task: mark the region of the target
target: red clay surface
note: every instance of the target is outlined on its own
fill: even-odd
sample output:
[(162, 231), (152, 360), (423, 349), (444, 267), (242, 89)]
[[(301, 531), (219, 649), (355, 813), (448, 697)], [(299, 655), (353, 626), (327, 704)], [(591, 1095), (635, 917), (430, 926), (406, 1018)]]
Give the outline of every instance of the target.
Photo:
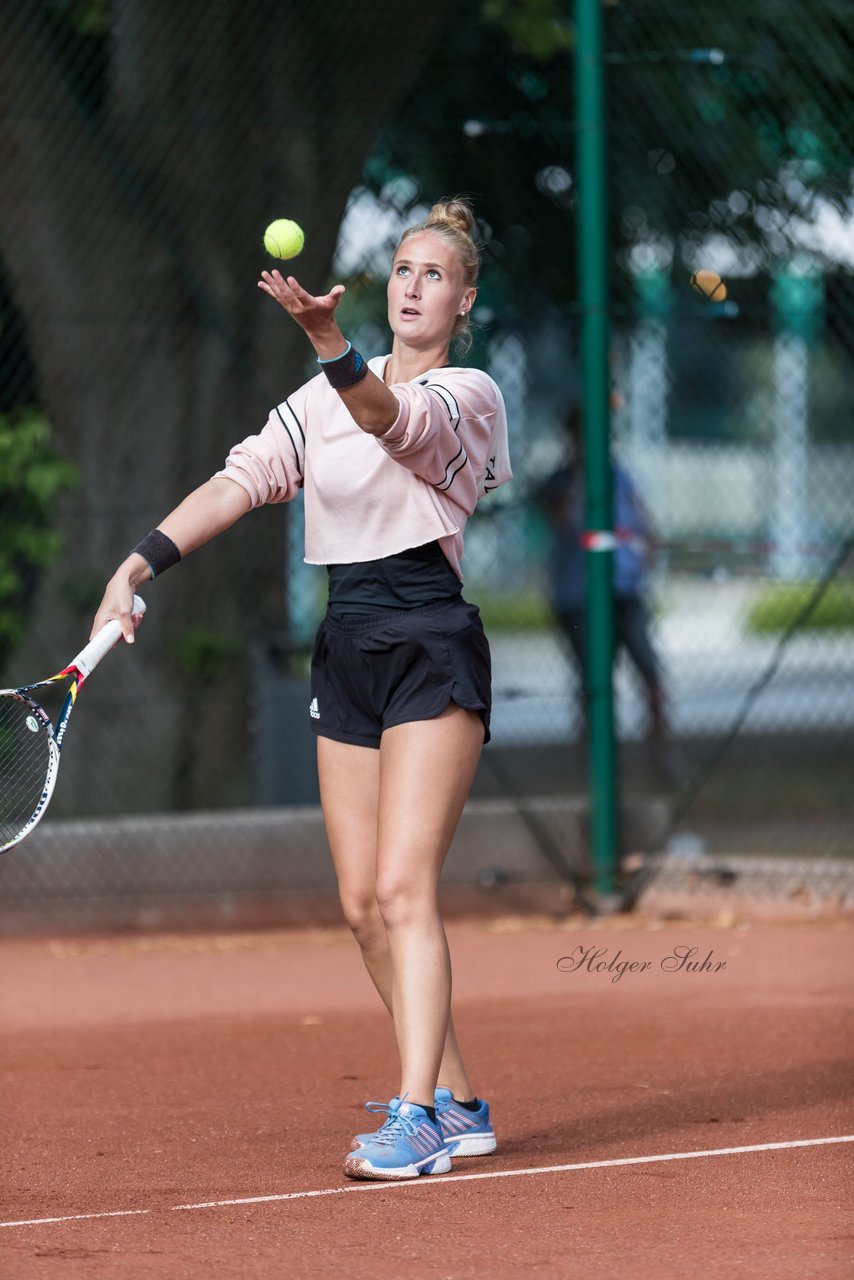
[[(4, 1171), (0, 1222), (129, 1211), (133, 1215), (0, 1227), (0, 1274), (6, 1280), (37, 1278), (266, 1277), (577, 1277), (581, 1280), (849, 1277), (854, 1273), (853, 1142), (542, 1172), (556, 1166), (842, 1137), (854, 1133), (853, 923), (670, 925), (631, 918), (592, 922), (510, 921), (451, 925), (459, 1029), (478, 1091), (490, 1099), (500, 1143), (496, 1156), (455, 1162), (453, 1175), (393, 1186), (350, 1183), (339, 1172), (351, 1135), (366, 1126), (365, 1100), (386, 1098), (397, 1089), (392, 1032), (344, 930), (0, 943)], [(556, 962), (580, 948), (605, 948), (601, 961), (649, 962), (643, 971), (559, 971)], [(679, 946), (696, 947), (695, 961), (726, 968), (668, 972), (661, 965)], [(184, 1208), (219, 1201), (289, 1196), (264, 1202)], [(519, 1176), (458, 1178), (501, 1171)]]

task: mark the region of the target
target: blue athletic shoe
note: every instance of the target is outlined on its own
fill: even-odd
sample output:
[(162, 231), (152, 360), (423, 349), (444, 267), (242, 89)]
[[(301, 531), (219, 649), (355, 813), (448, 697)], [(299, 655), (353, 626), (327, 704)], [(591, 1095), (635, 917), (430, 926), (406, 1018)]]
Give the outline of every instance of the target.
[(497, 1142), (491, 1123), (488, 1103), (481, 1099), (477, 1111), (471, 1111), (460, 1105), (453, 1097), (451, 1090), (439, 1086), (435, 1092), (435, 1107), (437, 1119), (450, 1156), (473, 1156), (490, 1154), (496, 1150)]
[(368, 1108), (375, 1111), (388, 1110), (387, 1120), (375, 1134), (369, 1135), (366, 1143), (349, 1153), (344, 1162), (343, 1170), (346, 1176), (357, 1179), (390, 1180), (412, 1178), (425, 1174), (438, 1174), (450, 1172), (451, 1162), (438, 1124), (434, 1124), (421, 1106), (394, 1098), (388, 1105), (373, 1103)]
[(396, 1113), (400, 1103), (400, 1098), (395, 1095), (386, 1106), (386, 1104), (371, 1102), (365, 1104), (365, 1110), (376, 1113), (386, 1113), (386, 1117), (379, 1129), (375, 1131), (356, 1135), (352, 1143), (353, 1150), (366, 1146), (381, 1134)]
[[(450, 1156), (470, 1156), (490, 1154), (496, 1150), (497, 1142), (491, 1123), (488, 1103), (481, 1099), (477, 1111), (471, 1111), (461, 1106), (453, 1097), (451, 1090), (440, 1086), (435, 1092), (435, 1105), (437, 1120)], [(353, 1150), (364, 1147), (382, 1133), (391, 1118), (392, 1110), (399, 1102), (399, 1098), (393, 1098), (388, 1107), (373, 1103), (366, 1104), (369, 1111), (388, 1111), (388, 1117), (377, 1133), (361, 1133), (353, 1139)]]

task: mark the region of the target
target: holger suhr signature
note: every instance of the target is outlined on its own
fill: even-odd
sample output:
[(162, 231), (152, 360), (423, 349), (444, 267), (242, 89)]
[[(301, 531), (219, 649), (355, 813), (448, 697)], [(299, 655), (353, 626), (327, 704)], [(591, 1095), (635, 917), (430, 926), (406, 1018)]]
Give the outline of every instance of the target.
[[(570, 955), (562, 957), (557, 961), (557, 970), (567, 973), (582, 972), (611, 974), (611, 982), (616, 983), (627, 973), (644, 973), (652, 969), (655, 962), (651, 960), (637, 960), (621, 959), (623, 953), (621, 948), (608, 960), (608, 947), (584, 946), (579, 944)], [(678, 945), (658, 961), (658, 968), (667, 973), (717, 973), (726, 969), (726, 961), (714, 959), (714, 952), (711, 948), (701, 961), (698, 957), (698, 948), (694, 946)]]

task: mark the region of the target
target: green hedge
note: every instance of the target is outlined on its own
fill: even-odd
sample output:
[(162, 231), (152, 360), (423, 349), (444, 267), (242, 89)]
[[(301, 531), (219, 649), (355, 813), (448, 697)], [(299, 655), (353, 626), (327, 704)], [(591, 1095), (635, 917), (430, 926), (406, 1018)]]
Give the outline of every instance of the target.
[(525, 591), (509, 594), (473, 589), (469, 592), (464, 588), (463, 596), (479, 607), (486, 631), (542, 630), (551, 628), (554, 624), (548, 601), (539, 591)]
[(53, 509), (56, 498), (78, 482), (78, 469), (61, 457), (54, 448), (50, 423), (36, 409), (24, 409), (9, 415), (0, 415), (0, 671), (22, 638), (41, 573), (60, 548), (60, 539), (53, 527)]
[[(748, 629), (758, 634), (781, 633), (791, 626), (814, 592), (817, 584), (812, 581), (770, 586), (750, 609), (747, 620)], [(854, 582), (830, 583), (803, 625), (805, 630), (825, 630), (854, 629)]]

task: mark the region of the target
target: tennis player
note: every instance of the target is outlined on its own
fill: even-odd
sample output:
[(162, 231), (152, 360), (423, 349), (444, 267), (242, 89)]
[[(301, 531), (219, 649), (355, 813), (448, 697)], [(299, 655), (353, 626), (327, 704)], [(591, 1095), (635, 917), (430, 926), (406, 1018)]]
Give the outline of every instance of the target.
[(223, 469), (185, 499), (128, 557), (109, 583), (93, 627), (118, 617), (130, 642), (132, 592), (262, 504), (286, 501), (305, 488), (306, 562), (328, 566), (328, 609), (316, 638), (312, 660), (310, 718), (316, 738), (322, 808), (344, 912), (371, 978), (393, 1019), (400, 1060), (400, 1089), (388, 1104), (367, 1104), (386, 1118), (376, 1131), (356, 1136), (343, 1170), (352, 1178), (399, 1179), (449, 1171), (452, 1155), (488, 1154), (496, 1145), (487, 1102), (476, 1097), (461, 1056), (450, 1011), (451, 965), (437, 898), (440, 874), (490, 728), (490, 654), (477, 609), (460, 595), (464, 527), (479, 498), (510, 479), (505, 410), (500, 390), (486, 373), (449, 363), (450, 344), (470, 345), (470, 314), (477, 292), (478, 254), (470, 205), (458, 200), (434, 205), (426, 221), (405, 231), (394, 255), (387, 292), (392, 354), (366, 361), (344, 337), (335, 319), (343, 285), (313, 297), (293, 277), (264, 271), (258, 285), (300, 325), (316, 352), (320, 372), (274, 409), (262, 431), (232, 448)]

